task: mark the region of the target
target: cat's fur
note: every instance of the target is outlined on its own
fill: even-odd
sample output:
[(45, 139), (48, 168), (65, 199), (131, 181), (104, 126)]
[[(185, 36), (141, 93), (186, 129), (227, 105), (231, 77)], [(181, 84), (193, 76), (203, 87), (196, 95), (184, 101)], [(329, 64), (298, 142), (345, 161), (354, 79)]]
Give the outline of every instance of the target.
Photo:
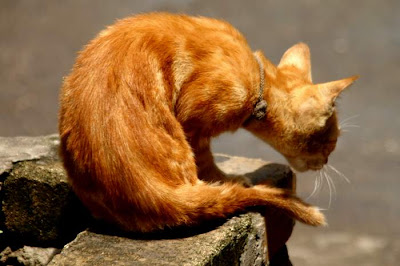
[[(74, 191), (95, 216), (116, 224), (125, 230), (146, 232), (166, 227), (196, 224), (205, 220), (224, 217), (253, 206), (265, 206), (278, 209), (303, 222), (312, 225), (325, 224), (324, 217), (317, 208), (310, 206), (288, 192), (262, 185), (246, 187), (237, 182), (229, 182), (214, 163), (210, 148), (210, 138), (226, 131), (235, 131), (242, 126), (271, 145), (288, 158), (291, 165), (301, 171), (322, 168), (334, 147), (339, 133), (334, 106), (335, 99), (343, 89), (354, 81), (355, 77), (329, 83), (314, 85), (311, 81), (310, 58), (308, 46), (300, 42), (285, 53), (278, 66), (273, 65), (261, 52), (255, 52), (262, 62), (265, 76), (264, 98), (268, 104), (266, 116), (260, 121), (251, 117), (260, 92), (260, 68), (244, 37), (228, 23), (214, 19), (162, 13), (151, 13), (123, 19), (103, 31), (85, 47), (78, 57), (71, 74), (66, 78), (62, 87), (59, 126), (64, 164)], [(227, 182), (215, 183), (219, 179)]]

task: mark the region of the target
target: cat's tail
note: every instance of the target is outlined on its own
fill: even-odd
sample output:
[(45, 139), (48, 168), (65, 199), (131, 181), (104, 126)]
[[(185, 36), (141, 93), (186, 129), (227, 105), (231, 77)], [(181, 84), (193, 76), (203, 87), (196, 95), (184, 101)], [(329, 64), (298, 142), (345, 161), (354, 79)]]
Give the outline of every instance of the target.
[(278, 210), (303, 223), (314, 226), (325, 225), (325, 218), (319, 209), (306, 203), (288, 191), (276, 188), (273, 188), (262, 185), (247, 188), (235, 183), (227, 183), (216, 185), (211, 185), (200, 181), (193, 185), (189, 184), (169, 190), (167, 195), (160, 195), (163, 202), (158, 203), (154, 202), (158, 207), (158, 216), (152, 213), (151, 217), (155, 218), (153, 224), (145, 216), (143, 220), (136, 216), (135, 223), (132, 225), (132, 220), (128, 221), (123, 227), (128, 230), (141, 231), (151, 231), (155, 229), (185, 225), (194, 225), (203, 221), (220, 218), (225, 218), (235, 213), (247, 210), (252, 207), (263, 207)]

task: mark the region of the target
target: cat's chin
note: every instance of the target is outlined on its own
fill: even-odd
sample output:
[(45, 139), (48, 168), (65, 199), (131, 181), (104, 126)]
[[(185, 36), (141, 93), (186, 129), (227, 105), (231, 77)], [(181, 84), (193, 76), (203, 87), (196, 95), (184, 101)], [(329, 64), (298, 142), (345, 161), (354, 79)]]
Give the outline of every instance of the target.
[(306, 158), (301, 158), (297, 157), (297, 158), (286, 157), (287, 160), (292, 168), (297, 172), (305, 172), (310, 170), (313, 171), (318, 171), (322, 169), (327, 162), (327, 159), (322, 157), (312, 158), (314, 157)]
[(310, 170), (308, 166), (307, 165), (306, 161), (302, 160), (298, 158), (294, 158), (286, 157), (287, 160), (292, 169), (296, 172), (305, 172), (309, 170)]
[(291, 168), (296, 172), (301, 173), (305, 172), (309, 170), (308, 168), (300, 168), (291, 164), (290, 163)]
[(312, 168), (304, 168), (298, 169), (300, 168), (294, 168), (292, 165), (292, 169), (296, 172), (299, 173), (303, 173), (309, 171), (319, 171), (324, 167)]
[(322, 169), (323, 167), (323, 165), (314, 166), (310, 166), (306, 164), (302, 164), (298, 165), (291, 163), (290, 164), (291, 168), (296, 172), (303, 173), (301, 172), (312, 171), (318, 171)]

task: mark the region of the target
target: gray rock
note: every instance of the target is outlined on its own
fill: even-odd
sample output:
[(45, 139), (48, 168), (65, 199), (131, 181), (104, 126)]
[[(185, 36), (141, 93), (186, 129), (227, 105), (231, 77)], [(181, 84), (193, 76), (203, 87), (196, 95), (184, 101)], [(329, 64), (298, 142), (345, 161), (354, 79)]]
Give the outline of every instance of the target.
[(6, 260), (7, 261), (9, 256), (12, 252), (12, 249), (10, 247), (6, 247), (0, 254), (0, 262), (2, 265), (6, 264)]
[(295, 175), (292, 171), (289, 166), (265, 161), (258, 159), (249, 158), (233, 156), (224, 154), (214, 154), (215, 161), (216, 161), (219, 168), (228, 174), (237, 175), (244, 175), (250, 178), (252, 184), (257, 184), (264, 183), (276, 187), (291, 189), (295, 189)]
[(12, 164), (19, 161), (39, 159), (43, 158), (58, 159), (58, 151), (59, 139), (57, 134), (53, 134), (53, 135), (37, 137), (0, 137), (0, 176), (5, 172), (9, 172), (12, 168)]
[(263, 265), (265, 256), (265, 228), (261, 214), (248, 213), (231, 219), (213, 230), (204, 232), (196, 232), (197, 229), (193, 229), (192, 234), (186, 237), (181, 237), (178, 233), (177, 238), (169, 239), (158, 238), (154, 235), (148, 239), (144, 236), (137, 235), (131, 238), (112, 235), (108, 235), (87, 231), (80, 233), (74, 241), (65, 246), (61, 253), (55, 256), (49, 265), (173, 265)]
[[(51, 160), (53, 161), (58, 159), (58, 151), (59, 139), (57, 134), (53, 134), (53, 135), (37, 137), (0, 137), (0, 211), (2, 208), (2, 192), (5, 180), (12, 168), (14, 163), (21, 161), (42, 159), (47, 160)], [(0, 212), (0, 230), (2, 230), (4, 219)], [(0, 240), (3, 240), (3, 236), (0, 234)]]
[[(50, 265), (110, 265), (163, 265), (263, 265), (267, 263), (267, 249), (266, 226), (264, 218), (259, 214), (251, 213), (232, 218), (221, 226), (207, 232), (197, 232), (198, 229), (188, 229), (193, 231), (191, 235), (182, 237), (179, 231), (171, 231), (177, 234), (173, 238), (154, 235), (150, 236), (136, 235), (131, 236), (109, 235), (88, 231), (83, 232), (72, 242), (64, 247), (62, 252), (51, 261)], [(294, 186), (295, 177), (287, 166), (266, 163), (265, 161), (231, 156), (219, 154), (215, 157), (220, 168), (230, 174), (247, 174), (256, 183), (268, 181), (269, 184), (289, 188)], [(290, 265), (284, 243), (278, 243), (282, 248), (282, 261)], [(282, 230), (291, 230), (292, 224), (287, 228), (278, 228)], [(274, 227), (267, 230), (274, 230)]]
[[(263, 265), (267, 259), (267, 246), (279, 249), (287, 239), (279, 240), (276, 244), (270, 241), (270, 234), (266, 237), (266, 224), (264, 218), (259, 214), (250, 213), (229, 219), (221, 227), (211, 222), (207, 228), (185, 228), (183, 235), (180, 229), (174, 229), (166, 233), (147, 235), (128, 235), (99, 231), (84, 231), (59, 254), (51, 261), (52, 265), (107, 265), (111, 262), (116, 265), (133, 264), (146, 265)], [(45, 137), (25, 138), (0, 138), (0, 172), (0, 176), (6, 179), (0, 193), (6, 231), (25, 244), (59, 245), (71, 240), (88, 225), (89, 215), (71, 190), (67, 180), (65, 171), (57, 155), (59, 141), (56, 135)], [(252, 179), (253, 183), (267, 183), (275, 186), (293, 188), (295, 177), (288, 167), (259, 160), (217, 154), (215, 158), (220, 168), (229, 174), (245, 174)], [(269, 217), (267, 223), (275, 226), (280, 221), (274, 221)], [(291, 228), (282, 227), (277, 230), (285, 230), (290, 233)], [(25, 250), (23, 254), (30, 253)]]
[(25, 246), (13, 252), (10, 248), (6, 248), (3, 252), (0, 253), (0, 262), (5, 265), (19, 265), (34, 266), (38, 266), (47, 265), (52, 258), (61, 250), (54, 248), (44, 248)]
[(268, 249), (266, 233), (266, 228), (265, 219), (260, 219), (261, 214), (254, 215), (256, 214), (251, 214), (253, 215), (252, 222), (252, 226), (253, 230), (249, 235), (247, 239), (247, 243), (243, 249), (242, 254), (240, 260), (240, 265), (266, 265), (268, 260)]
[(12, 171), (5, 181), (3, 191), (3, 204), (2, 208), (5, 220), (5, 225), (8, 231), (23, 239), (28, 243), (54, 244), (61, 243), (74, 237), (80, 230), (84, 229), (86, 219), (85, 212), (67, 182), (66, 174), (60, 162), (48, 162), (39, 160), (35, 162), (31, 161), (25, 161), (16, 163)]

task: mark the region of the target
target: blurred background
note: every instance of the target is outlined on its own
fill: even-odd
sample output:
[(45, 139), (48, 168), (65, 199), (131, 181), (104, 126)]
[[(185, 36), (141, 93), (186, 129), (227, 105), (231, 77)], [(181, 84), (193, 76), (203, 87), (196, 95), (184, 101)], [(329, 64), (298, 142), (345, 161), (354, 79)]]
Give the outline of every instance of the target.
[[(287, 48), (301, 40), (309, 44), (311, 50), (314, 82), (323, 82), (342, 78), (356, 74), (362, 75), (360, 80), (342, 95), (338, 105), (339, 115), (349, 126), (339, 141), (337, 149), (330, 158), (330, 164), (339, 170), (349, 179), (349, 183), (332, 169), (329, 174), (336, 186), (336, 193), (330, 192), (326, 180), (320, 192), (307, 200), (325, 209), (329, 223), (328, 228), (311, 228), (298, 224), (289, 243), (289, 252), (294, 265), (397, 265), (400, 260), (400, 174), (400, 0), (339, 0), (331, 1), (313, 0), (281, 1), (163, 0), (131, 1), (126, 0), (102, 1), (57, 1), (1, 0), (0, 8), (0, 136), (35, 135), (51, 134), (57, 132), (58, 93), (63, 76), (67, 75), (79, 50), (102, 29), (116, 20), (132, 14), (151, 11), (166, 11), (209, 16), (228, 20), (245, 35), (252, 49), (261, 49), (274, 63), (278, 63), (281, 56)], [(222, 135), (212, 143), (214, 152), (257, 158), (285, 163), (284, 158), (243, 130), (233, 134)], [(298, 192), (302, 198), (307, 198), (313, 190), (317, 173), (298, 174)]]

